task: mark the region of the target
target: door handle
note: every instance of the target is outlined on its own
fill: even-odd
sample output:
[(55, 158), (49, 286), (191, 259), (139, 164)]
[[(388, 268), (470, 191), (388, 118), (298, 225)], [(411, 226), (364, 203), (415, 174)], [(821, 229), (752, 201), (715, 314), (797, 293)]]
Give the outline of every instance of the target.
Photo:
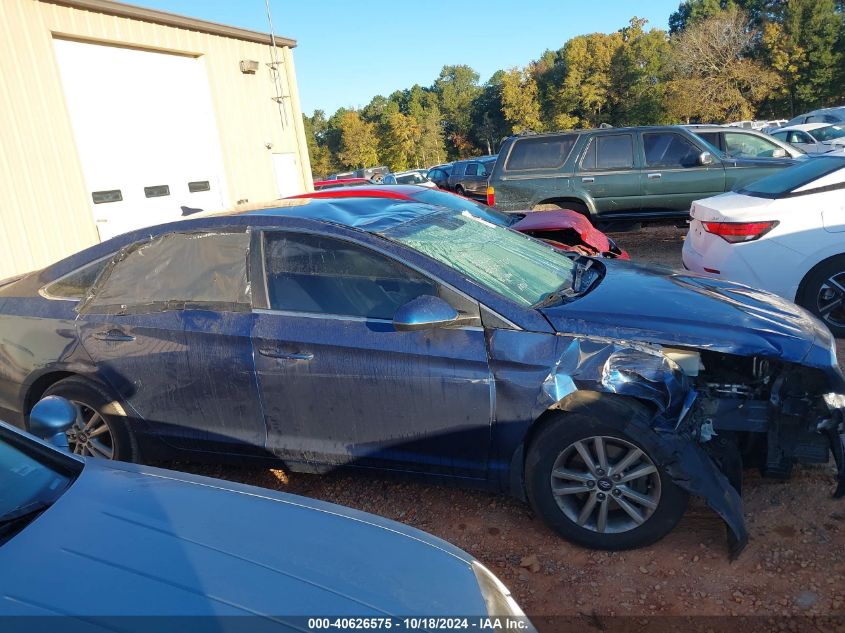
[(118, 329), (112, 329), (110, 330), (98, 332), (93, 335), (97, 340), (113, 342), (125, 342), (134, 341), (135, 337), (127, 334)]
[(280, 360), (303, 361), (311, 361), (314, 357), (313, 353), (307, 352), (289, 352), (276, 348), (259, 348), (259, 354), (268, 357)]
[(648, 179), (660, 179), (662, 176), (662, 174), (660, 173), (651, 173), (647, 174), (647, 176)]
[(582, 177), (582, 182), (585, 183), (593, 183), (595, 179), (593, 178), (595, 177)]

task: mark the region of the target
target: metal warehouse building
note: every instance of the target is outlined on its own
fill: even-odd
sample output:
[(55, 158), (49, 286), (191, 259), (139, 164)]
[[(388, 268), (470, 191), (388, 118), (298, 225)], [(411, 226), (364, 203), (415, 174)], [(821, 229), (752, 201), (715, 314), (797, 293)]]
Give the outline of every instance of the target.
[(297, 42), (289, 39), (105, 0), (0, 0), (0, 221), (0, 278), (37, 268), (94, 243), (130, 229), (176, 219), (193, 209), (213, 210), (295, 193), (311, 187), (311, 174), (301, 115), (292, 52)]

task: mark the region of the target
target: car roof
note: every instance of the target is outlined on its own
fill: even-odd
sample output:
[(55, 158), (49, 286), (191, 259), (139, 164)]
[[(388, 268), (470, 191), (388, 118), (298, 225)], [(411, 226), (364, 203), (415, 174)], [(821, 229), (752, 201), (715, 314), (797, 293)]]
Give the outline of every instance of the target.
[[(442, 210), (442, 208), (427, 204), (407, 201), (399, 202), (391, 198), (367, 197), (311, 197), (279, 200), (249, 206), (253, 207), (221, 214), (226, 215), (258, 216), (269, 217), (289, 217), (338, 224), (373, 232), (381, 232), (393, 227)], [(396, 187), (407, 187), (401, 184)]]
[(718, 131), (736, 133), (743, 133), (759, 135), (763, 134), (760, 130), (756, 130), (751, 128), (743, 128), (734, 126), (730, 126), (718, 124), (688, 124), (682, 126), (693, 132), (702, 131)]
[(779, 132), (786, 131), (809, 131), (832, 125), (836, 125), (835, 124), (824, 122), (814, 122), (812, 123), (796, 124), (794, 125), (781, 127), (775, 130)]
[(616, 127), (596, 128), (561, 130), (552, 132), (532, 133), (525, 133), (512, 136), (505, 140), (512, 141), (543, 137), (554, 137), (566, 134), (576, 134), (578, 135), (592, 133), (610, 133), (642, 131), (664, 131), (686, 129), (688, 125), (654, 125), (650, 126), (638, 126)]

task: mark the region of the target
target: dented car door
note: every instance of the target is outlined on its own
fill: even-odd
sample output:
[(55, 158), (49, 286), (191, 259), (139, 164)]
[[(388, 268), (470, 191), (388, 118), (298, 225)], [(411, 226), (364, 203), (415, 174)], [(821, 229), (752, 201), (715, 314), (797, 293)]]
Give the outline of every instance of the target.
[[(256, 297), (257, 310), (253, 340), (255, 361), (267, 424), (269, 450), (296, 468), (307, 468), (307, 464), (365, 466), (481, 478), (485, 476), (490, 442), (491, 386), (484, 333), (478, 318), (478, 306), (418, 272), (361, 244), (309, 233), (266, 232), (263, 244), (266, 298)], [(436, 295), (475, 315), (472, 324), (454, 328), (440, 327), (411, 332), (397, 332), (391, 320), (397, 308), (422, 295)]]
[(250, 453), (263, 450), (265, 431), (255, 378), (250, 339), (251, 321), (250, 290), (246, 271), (250, 236), (242, 230), (238, 232), (199, 232), (169, 233), (125, 248), (108, 264), (79, 309), (78, 330), (82, 346), (97, 366), (100, 375), (131, 408), (124, 413), (134, 419), (138, 433), (153, 433), (176, 448)]

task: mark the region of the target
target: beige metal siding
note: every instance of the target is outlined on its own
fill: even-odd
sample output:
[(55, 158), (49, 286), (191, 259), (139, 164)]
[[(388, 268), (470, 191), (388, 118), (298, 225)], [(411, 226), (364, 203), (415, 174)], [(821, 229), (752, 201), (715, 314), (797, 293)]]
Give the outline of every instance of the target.
[[(206, 68), (222, 150), (231, 206), (244, 198), (252, 202), (276, 197), (276, 186), (270, 153), (296, 152), (300, 161), (302, 190), (310, 188), (311, 176), (290, 48), (279, 48), (283, 86), (289, 98), (284, 99), (286, 126), (280, 119), (270, 66), (272, 49), (264, 44), (34, 0), (4, 0), (0, 20), (0, 211), (0, 278), (45, 265), (98, 241), (90, 203), (64, 98), (53, 46), (54, 37), (133, 47), (202, 57)], [(259, 60), (259, 71), (254, 75), (240, 73), (239, 61), (243, 59)]]

